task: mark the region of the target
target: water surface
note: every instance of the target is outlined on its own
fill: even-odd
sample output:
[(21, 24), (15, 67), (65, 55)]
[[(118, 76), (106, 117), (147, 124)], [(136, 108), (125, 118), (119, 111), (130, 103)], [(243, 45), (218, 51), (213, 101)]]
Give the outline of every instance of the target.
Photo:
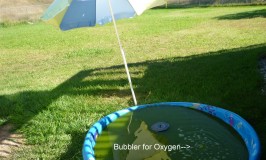
[[(237, 132), (232, 128), (219, 119), (209, 115), (203, 112), (188, 108), (183, 107), (163, 106), (149, 107), (131, 112), (119, 118), (108, 126), (97, 139), (95, 149), (96, 160), (157, 160), (164, 160), (168, 159), (175, 160), (243, 160), (248, 160), (248, 152), (243, 141)], [(151, 130), (151, 126), (157, 122), (166, 122), (170, 124), (169, 129), (163, 132), (155, 132)]]

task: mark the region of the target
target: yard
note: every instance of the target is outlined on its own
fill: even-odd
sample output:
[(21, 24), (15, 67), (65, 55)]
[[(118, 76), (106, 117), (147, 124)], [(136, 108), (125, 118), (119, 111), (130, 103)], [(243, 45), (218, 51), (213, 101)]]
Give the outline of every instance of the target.
[[(122, 60), (112, 24), (90, 28), (84, 28), (63, 32), (56, 28), (42, 22), (32, 24), (0, 25), (0, 125), (11, 123), (14, 127), (13, 131), (22, 134), (26, 141), (24, 145), (12, 153), (11, 159), (80, 159), (83, 140), (90, 126), (100, 118), (114, 111), (134, 105), (133, 104)], [(258, 62), (260, 58), (266, 56), (266, 6), (245, 6), (241, 7), (217, 7), (170, 9), (154, 9), (147, 11), (141, 16), (130, 19), (121, 20), (117, 23), (123, 45), (126, 52), (134, 87), (139, 104), (172, 101), (183, 101), (204, 103), (231, 110), (244, 118), (254, 127), (260, 138), (264, 154), (262, 159), (266, 159), (266, 95), (262, 93), (263, 81)]]

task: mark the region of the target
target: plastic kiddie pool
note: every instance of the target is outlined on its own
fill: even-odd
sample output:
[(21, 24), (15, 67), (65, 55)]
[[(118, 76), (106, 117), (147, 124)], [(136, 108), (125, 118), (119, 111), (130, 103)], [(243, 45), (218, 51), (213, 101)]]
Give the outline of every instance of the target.
[(260, 156), (260, 143), (256, 133), (250, 124), (238, 115), (230, 111), (220, 108), (204, 104), (185, 102), (167, 102), (135, 106), (115, 112), (106, 116), (101, 119), (90, 128), (85, 138), (82, 152), (84, 160), (107, 159), (116, 159), (135, 160), (142, 159), (146, 160), (159, 159), (239, 159), (259, 160)]

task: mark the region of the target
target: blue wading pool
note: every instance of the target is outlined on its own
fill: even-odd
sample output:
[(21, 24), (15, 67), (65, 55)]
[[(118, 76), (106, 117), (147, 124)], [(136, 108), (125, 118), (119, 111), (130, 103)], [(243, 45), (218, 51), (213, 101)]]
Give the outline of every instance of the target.
[(230, 159), (251, 160), (259, 160), (260, 156), (260, 143), (256, 133), (250, 124), (238, 115), (230, 111), (220, 108), (204, 104), (185, 102), (167, 102), (135, 106), (112, 113), (101, 119), (90, 128), (84, 141), (82, 153), (85, 160), (109, 160), (113, 159), (118, 160), (174, 160), (179, 159), (216, 160)]

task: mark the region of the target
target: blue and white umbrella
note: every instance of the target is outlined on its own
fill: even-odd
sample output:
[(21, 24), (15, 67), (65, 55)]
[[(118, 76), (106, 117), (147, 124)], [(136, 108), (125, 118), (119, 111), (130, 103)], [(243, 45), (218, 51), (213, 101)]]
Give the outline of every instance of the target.
[[(94, 26), (97, 24), (103, 25), (104, 24), (112, 21), (112, 14), (114, 15), (115, 20), (132, 17), (136, 15), (140, 15), (146, 10), (150, 8), (164, 4), (166, 0), (55, 0), (49, 7), (42, 17), (43, 20), (50, 22), (60, 27), (61, 30), (67, 30), (75, 28), (84, 27), (89, 27)], [(112, 9), (112, 12), (110, 10), (110, 4)]]
[(91, 27), (97, 24), (102, 25), (109, 22), (113, 21), (120, 49), (123, 59), (131, 90), (133, 98), (135, 105), (137, 105), (135, 94), (132, 85), (130, 75), (129, 73), (124, 51), (121, 44), (116, 25), (115, 20), (126, 18), (130, 18), (136, 15), (140, 15), (146, 10), (153, 7), (158, 6), (165, 4), (165, 0), (55, 0), (49, 7), (46, 11), (41, 18), (46, 21), (60, 27), (61, 30), (68, 30), (76, 28), (85, 27)]

